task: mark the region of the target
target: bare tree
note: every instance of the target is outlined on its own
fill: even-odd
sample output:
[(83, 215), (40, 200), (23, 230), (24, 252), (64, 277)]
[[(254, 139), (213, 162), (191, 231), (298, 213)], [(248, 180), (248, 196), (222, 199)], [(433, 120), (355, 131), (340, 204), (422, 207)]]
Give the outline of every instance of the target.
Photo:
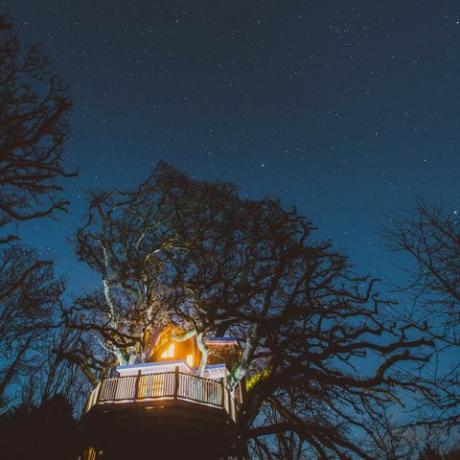
[(187, 337), (195, 335), (203, 352), (201, 366), (206, 365), (205, 337), (209, 335), (231, 335), (238, 338), (242, 347), (241, 357), (231, 370), (231, 387), (246, 379), (247, 393), (241, 415), (241, 424), (246, 437), (264, 458), (278, 458), (286, 452), (298, 459), (307, 452), (321, 459), (358, 457), (370, 460), (373, 456), (358, 440), (357, 433), (369, 434), (368, 416), (378, 416), (380, 408), (398, 401), (401, 392), (423, 390), (424, 386), (417, 373), (429, 357), (431, 342), (418, 334), (410, 324), (386, 321), (383, 310), (391, 305), (374, 290), (375, 280), (355, 274), (345, 256), (333, 250), (331, 243), (318, 240), (314, 234), (314, 227), (294, 209), (284, 209), (279, 202), (268, 199), (253, 201), (240, 198), (232, 185), (193, 181), (163, 162), (141, 186), (131, 191), (94, 194), (88, 210), (88, 223), (77, 233), (77, 255), (100, 274), (102, 288), (81, 298), (67, 314), (67, 325), (82, 333), (80, 342), (70, 354), (94, 383), (105, 367), (148, 359), (153, 339), (162, 326), (171, 322), (180, 325)]
[(47, 337), (47, 332), (53, 325), (53, 314), (59, 308), (63, 287), (63, 283), (55, 278), (51, 262), (40, 260), (34, 251), (20, 246), (11, 246), (0, 251), (0, 380), (0, 401), (2, 406), (7, 404), (7, 388), (34, 370), (36, 365), (36, 350)]
[(18, 242), (17, 226), (22, 222), (42, 217), (52, 216), (58, 211), (67, 211), (68, 201), (62, 197), (60, 179), (74, 175), (63, 167), (62, 148), (68, 133), (67, 121), (71, 103), (65, 87), (56, 76), (50, 74), (48, 60), (37, 45), (22, 47), (16, 35), (8, 31), (13, 27), (6, 17), (0, 16), (0, 406), (7, 406), (8, 402), (16, 399), (10, 390), (25, 382), (40, 369), (38, 363), (42, 356), (40, 352), (53, 334), (48, 332), (55, 322), (55, 315), (60, 309), (60, 301), (63, 290), (63, 282), (54, 276), (52, 262), (41, 258), (37, 253)]
[(437, 344), (438, 360), (434, 362), (433, 388), (437, 390), (429, 394), (429, 412), (425, 420), (429, 424), (443, 423), (455, 426), (460, 422), (460, 364), (457, 359), (450, 360), (453, 364), (449, 369), (439, 363), (447, 356), (457, 356), (460, 350), (460, 222), (457, 210), (450, 211), (441, 207), (430, 206), (422, 201), (418, 201), (415, 206), (401, 217), (392, 219), (392, 224), (385, 229), (384, 235), (391, 249), (409, 254), (414, 266), (408, 269), (408, 280), (406, 288), (414, 297), (417, 307), (418, 321), (413, 323), (425, 334), (430, 334)]
[[(0, 214), (0, 229), (8, 224), (51, 215), (57, 210), (66, 211), (69, 202), (58, 194), (63, 190), (58, 180), (75, 174), (66, 171), (63, 165), (62, 148), (68, 134), (68, 115), (71, 105), (66, 88), (55, 75), (50, 75), (48, 60), (38, 45), (32, 45), (24, 49), (14, 34), (0, 30)], [(18, 239), (16, 235), (11, 233), (0, 236), (0, 243)]]

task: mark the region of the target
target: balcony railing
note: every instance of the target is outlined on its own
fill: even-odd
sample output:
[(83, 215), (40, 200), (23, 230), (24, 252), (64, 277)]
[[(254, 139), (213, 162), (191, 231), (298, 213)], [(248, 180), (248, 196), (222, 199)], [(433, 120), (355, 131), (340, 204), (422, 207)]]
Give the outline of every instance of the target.
[(131, 376), (103, 379), (94, 389), (89, 396), (85, 411), (89, 412), (95, 405), (127, 403), (162, 400), (179, 400), (191, 402), (225, 411), (235, 423), (237, 419), (237, 412), (240, 401), (235, 400), (235, 394), (228, 389), (223, 381), (203, 378), (190, 374), (182, 373), (177, 369), (173, 372), (169, 372)]

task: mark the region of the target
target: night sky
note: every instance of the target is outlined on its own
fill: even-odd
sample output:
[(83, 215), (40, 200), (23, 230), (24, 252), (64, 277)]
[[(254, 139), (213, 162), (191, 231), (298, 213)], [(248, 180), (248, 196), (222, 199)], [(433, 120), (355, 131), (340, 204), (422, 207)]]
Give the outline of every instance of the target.
[(1, 12), (12, 15), (22, 42), (39, 41), (53, 62), (53, 69), (68, 85), (75, 105), (71, 121), (71, 141), (65, 145), (68, 168), (80, 166), (80, 177), (65, 183), (72, 202), (71, 212), (57, 221), (37, 221), (23, 231), (24, 239), (58, 261), (58, 269), (69, 279), (72, 290), (91, 286), (94, 281), (72, 255), (68, 240), (82, 221), (88, 189), (126, 187), (137, 184), (161, 158), (197, 178), (235, 182), (244, 196), (255, 198), (265, 196), (280, 197), (285, 204), (294, 204), (320, 227), (320, 236), (331, 239), (352, 258), (359, 270), (398, 280), (399, 259), (386, 251), (378, 232), (381, 224), (422, 196), (430, 202), (444, 202), (453, 212), (460, 207), (459, 169), (460, 123), (460, 1), (433, 0), (202, 1), (106, 0), (0, 0)]

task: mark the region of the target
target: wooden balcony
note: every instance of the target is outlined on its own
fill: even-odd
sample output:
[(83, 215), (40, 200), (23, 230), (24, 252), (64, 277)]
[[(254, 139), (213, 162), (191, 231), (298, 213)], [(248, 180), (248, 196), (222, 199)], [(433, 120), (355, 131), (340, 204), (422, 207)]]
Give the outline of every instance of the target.
[(240, 392), (231, 392), (225, 384), (224, 380), (218, 380), (203, 378), (194, 375), (181, 372), (177, 369), (172, 372), (165, 372), (149, 374), (139, 374), (135, 376), (127, 376), (104, 379), (94, 389), (89, 396), (85, 410), (87, 414), (95, 409), (117, 405), (128, 405), (134, 407), (142, 404), (147, 409), (163, 402), (171, 406), (185, 404), (193, 410), (193, 405), (203, 408), (208, 408), (214, 412), (218, 411), (231, 420), (236, 424), (238, 420), (238, 409), (241, 403), (239, 396)]

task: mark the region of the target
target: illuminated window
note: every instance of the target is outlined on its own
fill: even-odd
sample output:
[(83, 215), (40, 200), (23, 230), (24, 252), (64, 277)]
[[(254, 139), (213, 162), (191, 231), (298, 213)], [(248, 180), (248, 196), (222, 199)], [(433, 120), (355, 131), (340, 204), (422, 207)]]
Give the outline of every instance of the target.
[(173, 342), (172, 344), (170, 344), (168, 348), (161, 354), (161, 358), (170, 358), (174, 357), (174, 353), (175, 345)]
[(194, 362), (193, 358), (193, 354), (188, 354), (186, 357), (186, 362), (189, 367), (193, 367), (193, 362)]

